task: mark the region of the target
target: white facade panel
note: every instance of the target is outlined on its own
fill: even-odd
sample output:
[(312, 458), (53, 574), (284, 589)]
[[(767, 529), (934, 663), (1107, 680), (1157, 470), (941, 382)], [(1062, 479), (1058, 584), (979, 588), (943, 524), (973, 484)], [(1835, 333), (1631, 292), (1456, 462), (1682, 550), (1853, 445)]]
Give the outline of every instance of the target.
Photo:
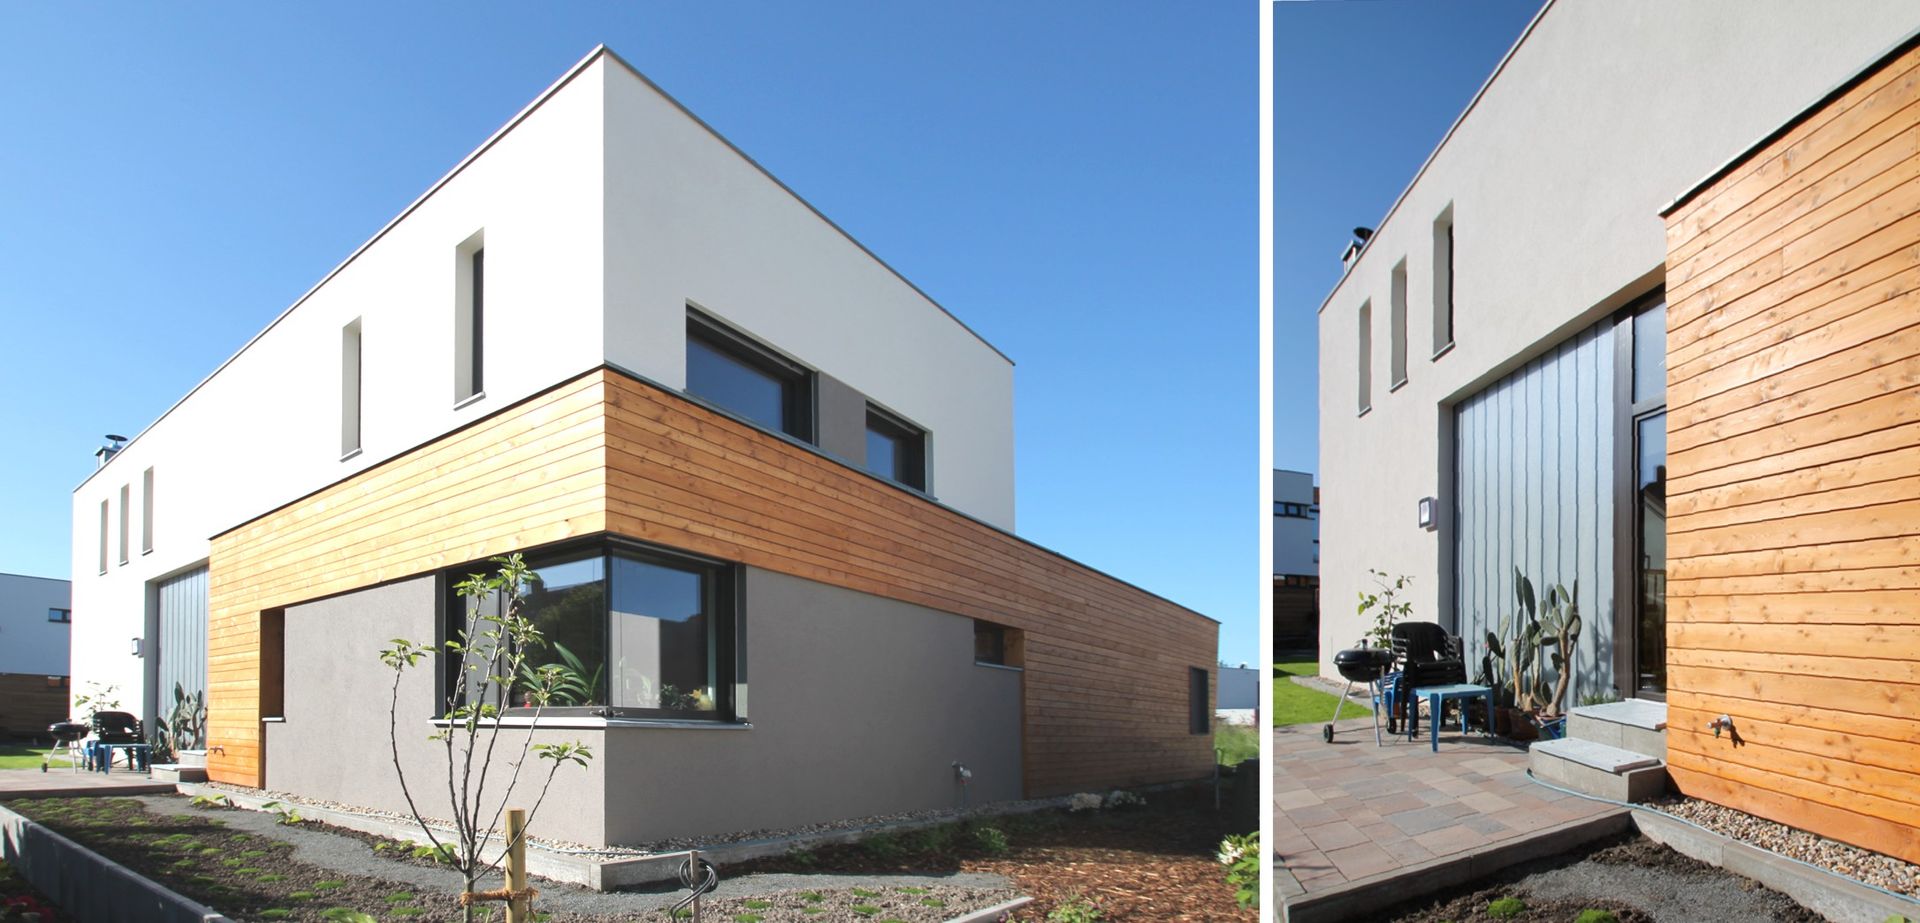
[[(1274, 508), (1272, 522), (1272, 573), (1277, 576), (1312, 576), (1318, 573), (1318, 515), (1312, 474), (1275, 469), (1272, 474)], [(1306, 515), (1290, 515), (1292, 507), (1304, 508)]]
[(69, 675), (70, 623), (49, 620), (49, 610), (71, 610), (70, 585), (66, 580), (0, 573), (0, 673), (55, 676)]
[[(1321, 580), (1328, 599), (1349, 600), (1368, 584), (1368, 568), (1413, 576), (1414, 619), (1452, 623), (1451, 575), (1441, 573), (1454, 534), (1449, 515), (1433, 533), (1416, 525), (1419, 498), (1437, 496), (1442, 512), (1453, 507), (1453, 404), (1662, 282), (1666, 239), (1659, 211), (1668, 201), (1865, 66), (1920, 25), (1920, 8), (1907, 0), (1855, 0), (1816, 4), (1787, 0), (1611, 0), (1600, 2), (1559, 1), (1548, 7), (1433, 156), (1321, 309), (1319, 326), (1322, 518)], [(1455, 347), (1436, 358), (1413, 355), (1406, 386), (1388, 393), (1386, 311), (1374, 311), (1373, 407), (1356, 416), (1358, 312), (1365, 302), (1388, 303), (1393, 268), (1404, 258), (1409, 275), (1408, 344), (1431, 344), (1434, 337), (1435, 220), (1452, 209)], [(1332, 674), (1331, 655), (1365, 630), (1349, 607), (1333, 607), (1323, 616), (1322, 672)], [(1343, 242), (1328, 240), (1329, 261)]]
[(1013, 368), (1010, 362), (673, 102), (631, 72), (616, 66), (607, 72), (607, 359), (674, 389), (685, 384), (685, 312), (689, 303), (811, 367), (832, 376), (929, 431), (929, 492), (943, 503), (1006, 530), (1014, 528)]

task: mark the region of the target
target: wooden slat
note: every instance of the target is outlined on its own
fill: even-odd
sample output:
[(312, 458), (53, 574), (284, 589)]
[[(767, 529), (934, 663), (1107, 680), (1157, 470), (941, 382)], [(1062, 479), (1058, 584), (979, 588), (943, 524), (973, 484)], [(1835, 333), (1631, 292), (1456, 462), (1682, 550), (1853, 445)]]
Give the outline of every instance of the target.
[[(1920, 656), (1920, 52), (1919, 48), (1888, 64), (1742, 164), (1668, 219), (1669, 283), (1666, 642), (1670, 772), (1682, 791), (1910, 861), (1920, 861)], [(1742, 741), (1707, 734), (1706, 723), (1722, 713), (1733, 719)]]

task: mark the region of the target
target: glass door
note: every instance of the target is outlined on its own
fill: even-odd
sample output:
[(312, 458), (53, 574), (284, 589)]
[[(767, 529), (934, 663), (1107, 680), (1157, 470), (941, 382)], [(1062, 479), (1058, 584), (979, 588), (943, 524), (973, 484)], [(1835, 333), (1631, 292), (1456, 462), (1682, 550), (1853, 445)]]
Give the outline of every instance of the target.
[(1635, 623), (1636, 693), (1642, 697), (1663, 698), (1665, 690), (1666, 558), (1666, 414), (1664, 410), (1635, 420), (1636, 469), (1633, 501), (1635, 505)]

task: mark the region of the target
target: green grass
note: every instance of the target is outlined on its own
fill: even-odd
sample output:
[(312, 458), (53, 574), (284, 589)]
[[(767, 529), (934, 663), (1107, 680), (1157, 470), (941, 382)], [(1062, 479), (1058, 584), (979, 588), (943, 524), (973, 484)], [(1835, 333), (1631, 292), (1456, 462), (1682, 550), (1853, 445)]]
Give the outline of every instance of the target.
[(1252, 726), (1234, 725), (1216, 721), (1214, 727), (1214, 747), (1219, 764), (1223, 766), (1235, 766), (1247, 759), (1257, 757), (1259, 753), (1258, 729)]
[(48, 749), (32, 747), (12, 742), (0, 743), (0, 769), (40, 769)]
[[(1318, 674), (1318, 663), (1311, 661), (1293, 661), (1274, 664), (1272, 723), (1276, 726), (1323, 723), (1332, 719), (1338, 700), (1337, 696), (1304, 687), (1291, 682), (1288, 676), (1312, 676)], [(1342, 719), (1371, 715), (1369, 708), (1350, 703), (1340, 709)]]

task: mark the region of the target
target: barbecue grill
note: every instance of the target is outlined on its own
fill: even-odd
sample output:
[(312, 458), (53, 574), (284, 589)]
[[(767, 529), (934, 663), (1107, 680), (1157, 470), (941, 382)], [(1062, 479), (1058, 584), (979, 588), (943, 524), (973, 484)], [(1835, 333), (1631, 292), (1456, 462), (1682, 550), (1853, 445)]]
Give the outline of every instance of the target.
[[(1337, 722), (1341, 708), (1355, 683), (1364, 683), (1377, 704), (1380, 697), (1379, 682), (1391, 672), (1395, 659), (1394, 651), (1384, 648), (1370, 648), (1363, 647), (1338, 651), (1334, 658), (1334, 664), (1339, 673), (1348, 680), (1347, 686), (1339, 700), (1332, 720)], [(1323, 727), (1323, 739), (1331, 744), (1335, 732), (1333, 722)], [(1374, 710), (1376, 745), (1380, 743), (1378, 707)]]
[(88, 725), (71, 721), (58, 721), (48, 726), (48, 732), (55, 742), (55, 746), (44, 755), (42, 769), (43, 773), (47, 771), (53, 750), (63, 750), (71, 767), (77, 772), (81, 763), (75, 757), (78, 742), (86, 737), (90, 731)]

